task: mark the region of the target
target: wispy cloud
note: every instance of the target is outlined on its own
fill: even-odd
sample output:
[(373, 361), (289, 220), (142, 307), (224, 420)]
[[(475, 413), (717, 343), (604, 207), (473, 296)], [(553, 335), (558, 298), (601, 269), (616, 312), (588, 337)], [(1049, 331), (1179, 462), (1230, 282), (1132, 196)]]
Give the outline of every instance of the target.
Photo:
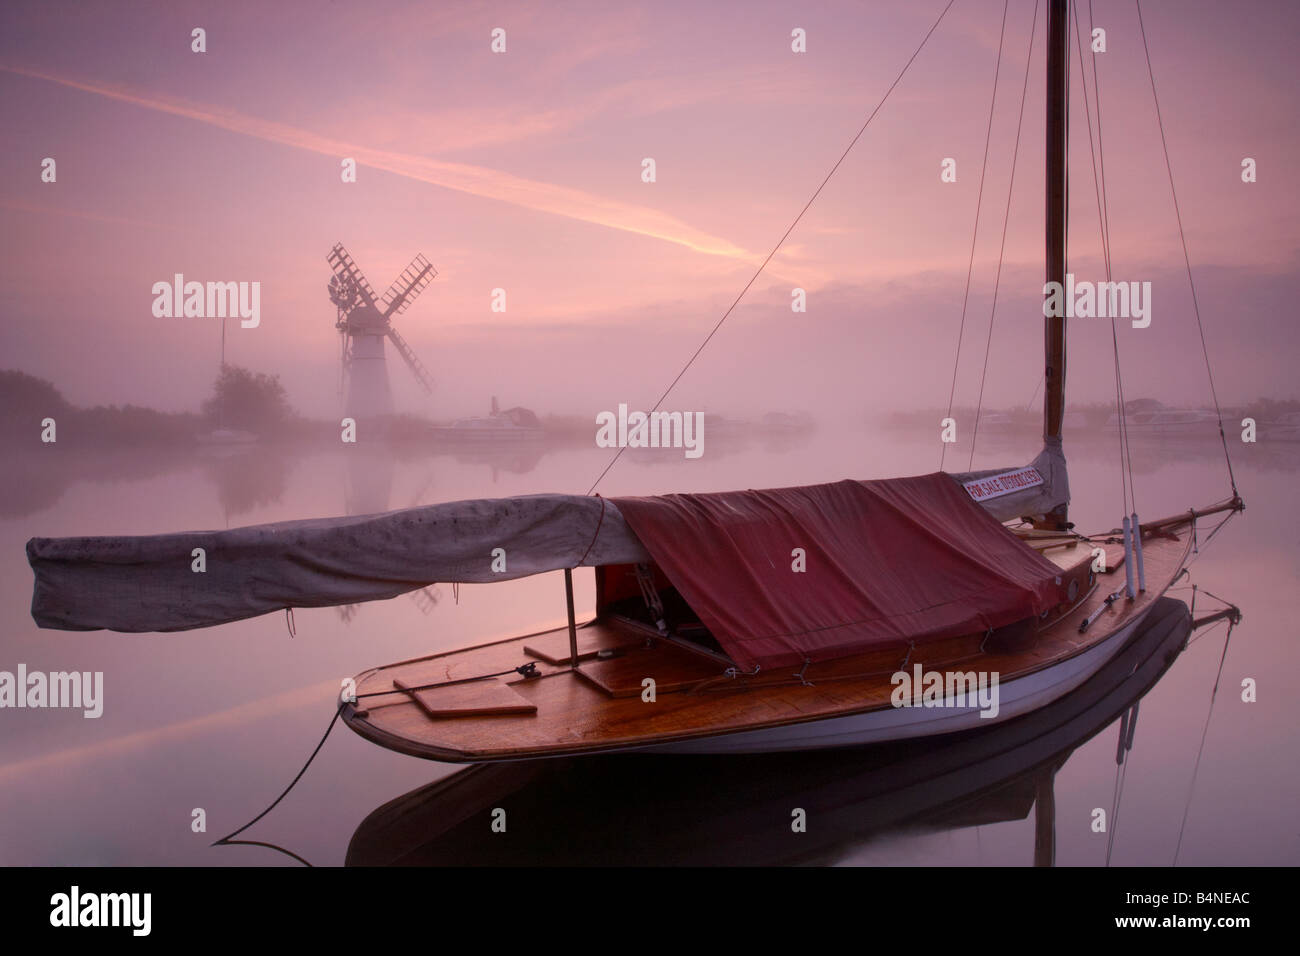
[(0, 199), (0, 206), (42, 216), (54, 215), (122, 225), (128, 225), (162, 229), (176, 229), (176, 226), (144, 220), (97, 214), (75, 209), (63, 209), (11, 199)]
[(486, 167), (440, 161), (388, 150), (381, 150), (326, 137), (298, 127), (222, 109), (157, 97), (125, 88), (107, 86), (0, 63), (0, 70), (58, 84), (143, 108), (186, 118), (257, 139), (331, 156), (355, 158), (359, 164), (437, 186), (680, 245), (700, 253), (755, 262), (755, 255), (723, 238), (705, 232), (658, 210), (598, 196), (573, 188), (524, 178)]
[(807, 105), (814, 98), (826, 101), (827, 95), (805, 79), (793, 81), (773, 68), (749, 70), (741, 81), (734, 72), (722, 69), (705, 73), (653, 75), (595, 88), (567, 92), (562, 106), (554, 106), (554, 92), (539, 85), (532, 94), (494, 105), (437, 106), (429, 109), (397, 108), (373, 95), (358, 95), (338, 104), (337, 114), (346, 116), (355, 137), (382, 146), (400, 143), (408, 150), (435, 152), (440, 155), (569, 133), (611, 114), (623, 118), (648, 116), (712, 103), (730, 106), (783, 103)]

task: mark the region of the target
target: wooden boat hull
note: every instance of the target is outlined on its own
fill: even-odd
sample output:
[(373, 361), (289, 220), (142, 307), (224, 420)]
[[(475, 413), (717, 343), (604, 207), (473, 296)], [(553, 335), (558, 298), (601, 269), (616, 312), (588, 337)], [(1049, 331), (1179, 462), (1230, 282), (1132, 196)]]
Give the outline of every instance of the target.
[(1052, 703), (1082, 685), (1123, 649), (1144, 621), (1148, 608), (1099, 644), (1078, 655), (1024, 677), (999, 684), (999, 705), (996, 715), (986, 717), (978, 706), (946, 706), (929, 708), (901, 707), (789, 725), (641, 748), (648, 751), (705, 754), (760, 753), (859, 746), (894, 740), (946, 734), (994, 726)]
[[(963, 827), (1025, 817), (1041, 790), (1039, 786), (1083, 743), (1108, 726), (1154, 685), (1177, 658), (1192, 630), (1187, 605), (1165, 598), (1156, 605), (1132, 640), (1083, 686), (1049, 706), (987, 730), (849, 751), (703, 757), (685, 761), (652, 754), (473, 765), (390, 801), (366, 816), (349, 843), (346, 865), (747, 865), (818, 861), (827, 855), (839, 859), (855, 842), (904, 827)], [(803, 807), (817, 824), (798, 836), (774, 822), (789, 819), (791, 807)], [(506, 808), (516, 839), (490, 830), (493, 809)]]
[[(343, 706), (343, 719), (358, 734), (389, 749), (438, 761), (474, 763), (631, 751), (716, 754), (836, 748), (952, 733), (996, 725), (1042, 707), (1078, 688), (1126, 646), (1147, 614), (1182, 571), (1192, 545), (1192, 515), (1149, 524), (1144, 546), (1147, 591), (1106, 605), (1104, 598), (1124, 585), (1114, 542), (1073, 540), (1060, 547), (1047, 537), (1033, 541), (1064, 570), (1091, 561), (1093, 547), (1104, 543), (1112, 567), (1078, 602), (1044, 627), (1026, 646), (983, 650), (980, 635), (943, 645), (880, 651), (871, 660), (852, 660), (806, 676), (769, 673), (765, 682), (719, 678), (720, 665), (668, 647), (645, 648), (644, 635), (598, 619), (578, 629), (579, 667), (569, 667), (566, 628), (435, 655), (363, 672), (356, 680), (359, 702)], [(998, 714), (982, 718), (980, 706), (893, 706), (891, 675), (920, 665), (925, 670), (998, 673)], [(641, 694), (642, 675), (654, 676), (658, 690), (654, 702)], [(536, 676), (526, 677), (509, 672), (524, 661), (535, 665)], [(438, 685), (424, 701), (406, 689)], [(1092, 614), (1097, 618), (1084, 633), (1078, 625)], [(485, 681), (472, 678), (504, 672), (506, 676)]]

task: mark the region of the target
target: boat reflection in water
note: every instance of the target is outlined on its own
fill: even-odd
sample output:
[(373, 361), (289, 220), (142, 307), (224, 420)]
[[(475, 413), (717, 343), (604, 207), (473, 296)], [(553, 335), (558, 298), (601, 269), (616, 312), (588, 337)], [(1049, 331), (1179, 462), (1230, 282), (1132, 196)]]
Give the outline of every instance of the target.
[[(347, 865), (527, 865), (604, 864), (674, 865), (818, 863), (840, 859), (852, 845), (892, 830), (919, 828), (952, 829), (1025, 818), (1033, 809), (1037, 824), (1035, 864), (1054, 863), (1054, 775), (1076, 748), (1131, 711), (1185, 648), (1193, 624), (1186, 604), (1162, 597), (1130, 644), (1081, 687), (1046, 707), (988, 729), (856, 749), (716, 757), (628, 754), (476, 765), (397, 798), (372, 812), (359, 826), (348, 847)], [(507, 813), (507, 832), (492, 832), (493, 815), (498, 807)], [(792, 832), (793, 809), (806, 811), (807, 832)]]

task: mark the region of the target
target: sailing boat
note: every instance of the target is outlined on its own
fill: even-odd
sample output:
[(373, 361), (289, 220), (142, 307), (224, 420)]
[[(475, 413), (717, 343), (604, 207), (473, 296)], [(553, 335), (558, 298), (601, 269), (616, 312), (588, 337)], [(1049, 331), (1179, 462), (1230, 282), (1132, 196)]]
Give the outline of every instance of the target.
[[(626, 751), (738, 753), (821, 749), (947, 734), (993, 725), (1042, 708), (1083, 684), (1126, 647), (1147, 615), (1183, 571), (1204, 517), (1242, 510), (1240, 496), (1143, 524), (1125, 505), (1122, 527), (1084, 536), (1072, 526), (1062, 434), (1066, 356), (1065, 318), (1047, 316), (1043, 450), (1025, 467), (726, 493), (614, 498), (554, 494), (457, 502), (384, 514), (147, 537), (32, 539), (26, 547), (35, 575), (32, 616), (47, 628), (173, 631), (214, 625), (288, 608), (340, 605), (387, 598), (436, 583), (488, 583), (563, 569), (568, 626), (366, 670), (345, 690), (338, 714), (359, 735), (392, 750), (442, 761), (484, 762)], [(1068, 2), (1050, 0), (1047, 27), (1047, 281), (1065, 284)], [(574, 614), (573, 571), (588, 568), (595, 576), (596, 617), (580, 626)], [(206, 574), (190, 572), (192, 548), (207, 554)]]
[[(217, 423), (215, 429), (198, 434), (196, 438), (207, 455), (223, 457), (233, 452), (239, 453), (258, 440), (258, 436), (248, 431), (227, 427), (225, 423), (225, 407), (227, 403), (227, 397), (219, 391), (216, 400)], [(225, 357), (225, 339), (226, 317), (221, 317), (221, 346), (219, 370), (219, 379), (224, 376), (227, 368)]]
[[(844, 857), (845, 849), (882, 834), (920, 827), (950, 829), (1025, 818), (1033, 810), (1037, 825), (1035, 863), (1051, 866), (1055, 846), (1053, 777), (1075, 750), (1119, 719), (1121, 728), (1121, 755), (1132, 746), (1130, 713), (1179, 656), (1195, 626), (1236, 615), (1236, 609), (1195, 622), (1184, 603), (1165, 597), (1152, 610), (1132, 642), (1081, 688), (1020, 719), (926, 743), (915, 741), (855, 750), (706, 758), (684, 761), (669, 756), (593, 757), (471, 765), (382, 805), (359, 824), (348, 846), (346, 865), (732, 865), (788, 864)], [(481, 822), (501, 806), (532, 835), (525, 843), (503, 842)], [(818, 825), (796, 835), (770, 821), (789, 817), (793, 806), (802, 808)], [(545, 827), (528, 827), (528, 819), (547, 821)], [(585, 793), (591, 798), (574, 802), (573, 793)]]

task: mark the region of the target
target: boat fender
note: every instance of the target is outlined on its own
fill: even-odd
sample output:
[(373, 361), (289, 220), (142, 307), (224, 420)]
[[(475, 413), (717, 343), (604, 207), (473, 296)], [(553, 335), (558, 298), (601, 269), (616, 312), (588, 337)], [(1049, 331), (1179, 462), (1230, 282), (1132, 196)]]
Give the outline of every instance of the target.
[(1130, 600), (1135, 599), (1137, 594), (1134, 583), (1133, 569), (1134, 559), (1133, 530), (1130, 517), (1125, 516), (1122, 521), (1125, 555), (1126, 591)]
[(1131, 518), (1133, 541), (1133, 548), (1137, 564), (1137, 571), (1138, 591), (1143, 594), (1146, 590), (1142, 548), (1142, 530), (1137, 513), (1133, 512)]

